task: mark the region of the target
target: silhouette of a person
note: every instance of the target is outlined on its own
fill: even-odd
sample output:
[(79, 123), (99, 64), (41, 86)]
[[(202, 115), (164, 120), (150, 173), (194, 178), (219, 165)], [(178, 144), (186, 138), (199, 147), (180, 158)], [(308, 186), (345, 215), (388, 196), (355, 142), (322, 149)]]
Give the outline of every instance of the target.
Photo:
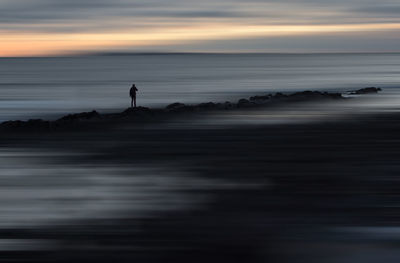
[(136, 84), (133, 84), (130, 90), (131, 103), (131, 107), (133, 107), (133, 105), (136, 109), (136, 93), (138, 90), (135, 85)]

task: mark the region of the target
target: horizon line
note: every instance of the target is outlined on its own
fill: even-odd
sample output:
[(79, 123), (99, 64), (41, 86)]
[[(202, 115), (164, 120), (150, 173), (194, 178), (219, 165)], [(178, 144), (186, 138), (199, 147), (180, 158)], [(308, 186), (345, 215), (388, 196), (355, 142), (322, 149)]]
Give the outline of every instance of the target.
[(331, 55), (339, 54), (337, 55), (354, 54), (400, 54), (400, 51), (362, 51), (356, 52), (350, 51), (316, 52), (250, 52), (208, 52), (210, 51), (204, 52), (201, 51), (197, 52), (180, 52), (166, 51), (144, 52), (137, 51), (129, 52), (120, 52), (87, 52), (68, 54), (41, 55), (33, 56), (0, 56), (0, 58), (56, 58), (69, 57), (102, 56), (129, 56), (152, 55), (328, 55), (333, 54)]

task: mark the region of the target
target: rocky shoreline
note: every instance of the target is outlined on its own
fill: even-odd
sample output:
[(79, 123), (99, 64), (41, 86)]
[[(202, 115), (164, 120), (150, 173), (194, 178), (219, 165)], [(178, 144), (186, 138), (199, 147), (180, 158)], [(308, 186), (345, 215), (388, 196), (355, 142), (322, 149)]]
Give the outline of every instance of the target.
[[(130, 121), (148, 121), (156, 118), (170, 116), (179, 113), (191, 113), (208, 111), (229, 110), (252, 108), (265, 106), (277, 103), (314, 101), (321, 100), (341, 100), (348, 99), (341, 93), (334, 93), (315, 91), (305, 91), (288, 94), (279, 93), (253, 96), (252, 97), (239, 99), (236, 103), (227, 101), (222, 103), (207, 102), (194, 105), (187, 105), (179, 102), (173, 103), (163, 108), (155, 108), (153, 109), (145, 107), (129, 108), (120, 113), (111, 113), (101, 114), (94, 110), (90, 112), (85, 112), (67, 115), (53, 121), (40, 119), (31, 119), (27, 121), (16, 120), (14, 121), (8, 121), (0, 123), (0, 131), (36, 132), (47, 131), (58, 131), (69, 130), (79, 128), (87, 128), (95, 124), (114, 123)], [(343, 94), (357, 95), (381, 92), (381, 88), (369, 87), (353, 91), (350, 91)]]

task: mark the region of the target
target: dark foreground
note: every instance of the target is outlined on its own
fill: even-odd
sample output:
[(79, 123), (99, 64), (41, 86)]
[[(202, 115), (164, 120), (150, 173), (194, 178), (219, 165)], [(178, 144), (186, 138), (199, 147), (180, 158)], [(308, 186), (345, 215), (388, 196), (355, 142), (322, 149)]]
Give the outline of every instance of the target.
[[(2, 239), (20, 239), (47, 240), (52, 246), (38, 250), (0, 251), (1, 261), (42, 262), (333, 262), (399, 262), (400, 182), (398, 176), (400, 172), (400, 114), (388, 114), (362, 115), (334, 120), (309, 123), (220, 127), (179, 125), (180, 117), (165, 119), (160, 123), (117, 122), (108, 127), (77, 131), (48, 131), (34, 134), (3, 132), (1, 139), (1, 147), (20, 147), (48, 150), (62, 150), (78, 153), (71, 157), (54, 157), (54, 162), (63, 162), (72, 166), (85, 163), (94, 166), (115, 166), (133, 168), (144, 165), (163, 168), (179, 170), (185, 179), (171, 186), (184, 197), (189, 206), (156, 211), (137, 218), (133, 209), (113, 218), (90, 218), (31, 228), (0, 229)], [(186, 177), (197, 178), (187, 182)], [(169, 125), (171, 121), (178, 125)]]

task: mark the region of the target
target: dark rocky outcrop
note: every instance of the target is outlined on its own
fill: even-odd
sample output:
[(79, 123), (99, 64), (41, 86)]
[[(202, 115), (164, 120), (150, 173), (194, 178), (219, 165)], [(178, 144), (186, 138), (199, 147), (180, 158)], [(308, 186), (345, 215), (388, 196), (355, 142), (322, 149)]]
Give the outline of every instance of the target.
[[(55, 121), (48, 121), (39, 119), (24, 121), (7, 121), (0, 124), (0, 131), (22, 131), (26, 132), (35, 131), (40, 131), (73, 130), (83, 127), (107, 127), (107, 123), (114, 123), (130, 121), (143, 121), (145, 122), (156, 119), (152, 117), (161, 117), (157, 119), (162, 119), (168, 116), (172, 116), (176, 113), (183, 113), (202, 112), (220, 110), (234, 110), (238, 108), (243, 108), (262, 107), (273, 102), (273, 106), (277, 103), (327, 99), (346, 99), (339, 93), (333, 93), (314, 91), (305, 91), (289, 94), (277, 93), (274, 95), (270, 94), (250, 97), (249, 99), (242, 98), (236, 103), (232, 103), (228, 101), (221, 103), (208, 102), (195, 105), (187, 105), (179, 102), (173, 103), (162, 109), (152, 109), (144, 107), (129, 108), (120, 113), (104, 114), (99, 114), (97, 111), (85, 112), (67, 115)], [(381, 90), (380, 88), (366, 88), (354, 92), (353, 94), (360, 94), (375, 93)]]
[(286, 98), (289, 96), (279, 92), (277, 93), (273, 96), (273, 98), (278, 99)]
[(352, 91), (350, 91), (350, 94), (353, 95), (371, 94), (377, 93), (382, 90), (381, 88), (371, 87), (366, 87), (368, 88), (363, 88), (358, 90)]
[(56, 121), (64, 121), (62, 122), (69, 121), (76, 121), (89, 120), (102, 117), (101, 116), (97, 111), (93, 110), (92, 112), (84, 112), (76, 114), (70, 114), (59, 119)]
[(262, 104), (267, 103), (270, 101), (284, 100), (297, 101), (307, 100), (322, 99), (342, 99), (344, 98), (341, 93), (333, 93), (314, 91), (305, 91), (301, 92), (298, 92), (290, 94), (277, 93), (274, 95), (270, 94), (261, 96), (254, 96), (249, 98), (250, 102), (252, 102), (256, 104)]
[(168, 112), (193, 112), (195, 109), (195, 107), (190, 105), (186, 105), (182, 103), (176, 102), (177, 103), (173, 103), (167, 106), (165, 109)]
[(7, 130), (16, 131), (32, 132), (39, 131), (45, 131), (50, 130), (51, 126), (51, 122), (49, 121), (45, 121), (41, 119), (30, 119), (32, 120), (24, 121), (17, 120), (15, 121), (7, 121), (0, 124), (0, 130), (4, 130), (9, 131)]
[(231, 102), (227, 101), (226, 102), (221, 104), (221, 107), (226, 110), (231, 109), (233, 108), (233, 104)]
[(217, 108), (218, 104), (211, 102), (207, 102), (209, 103), (201, 103), (197, 105), (197, 108), (202, 109), (213, 109)]
[(341, 93), (333, 93), (314, 91), (305, 91), (303, 92), (298, 92), (293, 94), (287, 95), (287, 98), (291, 99), (300, 100), (319, 99), (343, 99), (343, 97)]
[(261, 101), (262, 102), (266, 100), (269, 100), (272, 96), (272, 94), (267, 94), (269, 95), (259, 96), (254, 96), (249, 98), (250, 101), (259, 102)]
[(254, 105), (255, 104), (246, 99), (240, 99), (237, 104), (238, 109), (239, 108), (250, 107)]
[(119, 116), (126, 117), (136, 117), (152, 115), (153, 113), (153, 112), (150, 108), (144, 107), (137, 107), (135, 108), (129, 108), (124, 111), (123, 112), (119, 114)]
[(167, 106), (166, 107), (167, 110), (172, 110), (181, 108), (185, 106), (185, 104), (177, 102), (175, 103), (170, 104)]

